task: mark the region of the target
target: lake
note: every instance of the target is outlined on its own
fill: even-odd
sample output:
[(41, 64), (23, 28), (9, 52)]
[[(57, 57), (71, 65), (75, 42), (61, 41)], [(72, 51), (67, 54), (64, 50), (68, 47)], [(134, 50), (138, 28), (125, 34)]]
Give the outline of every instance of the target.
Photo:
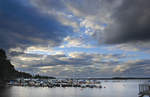
[(43, 87), (45, 88), (39, 87), (28, 87), (14, 86), (5, 88), (1, 88), (0, 91), (0, 97), (138, 97), (139, 88), (138, 87), (139, 84), (142, 83), (146, 82), (146, 80), (130, 80), (126, 81), (124, 80), (122, 81), (102, 81), (102, 83), (101, 83), (103, 88), (76, 88), (72, 87), (62, 88), (57, 87), (55, 88), (51, 88)]

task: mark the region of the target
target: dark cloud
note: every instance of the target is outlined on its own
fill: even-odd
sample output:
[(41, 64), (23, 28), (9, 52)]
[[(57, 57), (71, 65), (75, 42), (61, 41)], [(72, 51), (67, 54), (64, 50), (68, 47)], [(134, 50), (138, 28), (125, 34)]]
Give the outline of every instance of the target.
[(101, 44), (103, 42), (107, 44), (115, 44), (132, 42), (143, 41), (141, 42), (149, 41), (150, 39), (150, 5), (149, 7), (150, 1), (148, 0), (104, 0), (96, 0), (92, 1), (90, 0), (86, 0), (80, 1), (82, 0), (78, 0), (74, 1), (70, 1), (70, 3), (68, 3), (72, 6), (70, 8), (74, 14), (88, 20), (88, 21), (92, 21), (93, 24), (98, 24), (99, 26), (103, 26), (99, 24), (107, 24), (104, 26), (106, 26), (104, 30), (98, 30), (93, 28), (94, 32), (93, 36), (98, 38), (97, 39), (100, 41)]
[[(77, 26), (77, 27), (81, 33), (77, 33), (78, 34), (73, 36), (80, 36), (82, 33), (84, 39), (84, 31), (85, 30), (91, 29), (92, 35), (93, 36), (100, 40), (104, 40), (104, 43), (109, 44), (118, 44), (123, 43), (127, 44), (122, 46), (119, 48), (125, 49), (128, 47), (125, 45), (141, 45), (143, 50), (149, 49), (150, 31), (150, 5), (149, 7), (150, 1), (148, 0), (85, 0), (46, 0), (32, 0), (28, 1), (24, 0), (1, 0), (0, 3), (0, 48), (4, 48), (8, 50), (10, 58), (12, 62), (16, 69), (25, 71), (30, 72), (41, 72), (41, 67), (52, 66), (51, 73), (55, 75), (59, 70), (61, 74), (67, 75), (71, 75), (71, 69), (75, 68), (78, 74), (83, 75), (96, 75), (94, 76), (105, 75), (120, 75), (118, 74), (127, 75), (141, 75), (137, 72), (142, 72), (143, 75), (148, 75), (150, 69), (145, 69), (145, 67), (149, 67), (150, 60), (146, 60), (135, 62), (127, 62), (130, 58), (125, 55), (115, 54), (96, 54), (79, 53), (71, 55), (60, 54), (54, 55), (47, 55), (47, 53), (52, 52), (47, 48), (50, 46), (58, 46), (67, 35), (72, 32), (74, 23), (70, 19), (70, 22), (68, 18), (78, 22), (84, 25)], [(135, 44), (136, 41), (142, 41), (142, 42)], [(40, 51), (40, 47), (46, 47)], [(88, 37), (91, 35), (89, 33), (88, 36), (85, 35), (85, 37)], [(75, 44), (74, 40), (71, 45)], [(27, 50), (30, 48), (31, 46), (31, 50)], [(64, 67), (68, 67), (65, 70)], [(69, 43), (70, 40), (66, 41)], [(113, 72), (113, 68), (115, 72)], [(68, 25), (70, 26), (63, 26)]]
[[(143, 76), (148, 76), (150, 68), (149, 67), (150, 60), (146, 59), (140, 60), (120, 61), (118, 61), (122, 59), (129, 58), (130, 60), (130, 57), (124, 55), (114, 54), (98, 54), (78, 53), (74, 53), (73, 57), (66, 56), (65, 54), (50, 55), (46, 55), (28, 54), (24, 54), (17, 56), (12, 57), (12, 62), (15, 66), (17, 70), (25, 71), (33, 73), (41, 73), (42, 75), (42, 71), (45, 71), (44, 75), (50, 74), (54, 75), (60, 72), (57, 76), (59, 75), (66, 76), (64, 75), (69, 76), (73, 74), (73, 72), (77, 74), (79, 75), (77, 76), (105, 76)], [(118, 60), (114, 60), (117, 58)]]
[(113, 43), (123, 43), (127, 42), (142, 41), (149, 41), (150, 39), (150, 6), (149, 7), (150, 1), (148, 0), (123, 0), (122, 4), (120, 6), (113, 10), (112, 16), (111, 16), (113, 23), (109, 25), (106, 28), (104, 32), (106, 32), (105, 35), (105, 42), (108, 43), (112, 44)]
[(66, 9), (65, 2), (62, 0), (56, 0), (58, 1), (54, 0), (30, 0), (31, 3), (35, 6), (39, 8), (41, 8), (41, 10), (53, 10), (64, 11)]
[(9, 56), (13, 57), (16, 56), (21, 55), (26, 53), (22, 52), (13, 51), (9, 53)]
[(5, 48), (9, 48), (15, 46), (13, 47), (20, 45), (24, 45), (48, 44), (53, 45), (51, 46), (59, 45), (64, 37), (69, 33), (67, 32), (72, 32), (72, 28), (67, 26), (64, 26), (55, 19), (55, 17), (51, 16), (47, 16), (41, 13), (35, 8), (27, 1), (13, 0), (1, 0), (0, 3), (0, 44), (1, 42), (0, 47)]
[[(109, 77), (112, 73), (112, 70), (116, 65), (120, 63), (120, 61), (116, 61), (112, 60), (111, 59), (116, 58), (123, 58), (121, 54), (114, 55), (110, 54), (93, 54), (83, 53), (75, 52), (77, 53), (73, 53), (73, 55), (68, 56), (64, 54), (48, 55), (27, 54), (19, 54), (21, 55), (11, 57), (12, 62), (15, 66), (17, 70), (25, 71), (26, 72), (35, 73), (39, 72), (40, 74), (44, 73), (41, 71), (45, 71), (46, 72), (45, 75), (51, 74), (57, 76), (59, 76), (55, 74), (60, 73), (58, 74), (64, 76), (70, 76), (74, 73), (78, 74), (78, 76), (98, 76), (102, 74), (100, 73), (108, 73), (105, 75), (109, 75)], [(108, 56), (110, 59), (110, 60), (107, 59)], [(97, 73), (94, 75), (92, 74)], [(91, 74), (93, 75), (90, 75)]]
[(126, 67), (130, 67), (122, 72), (121, 71), (121, 75), (128, 76), (135, 76), (135, 75), (139, 77), (148, 76), (149, 76), (149, 72), (150, 68), (149, 69), (150, 60), (148, 59), (143, 59), (145, 60), (140, 60), (129, 62), (128, 62), (121, 64), (125, 66)]
[[(41, 60), (37, 61), (37, 63), (33, 65), (29, 65), (32, 67), (36, 67), (49, 66), (64, 65), (62, 66), (68, 65), (77, 66), (81, 67), (79, 66), (86, 66), (94, 64), (92, 63), (94, 62), (90, 60), (92, 59), (83, 58), (85, 59), (75, 58), (68, 58), (68, 57), (64, 55), (63, 57), (62, 55), (60, 56), (51, 55), (47, 56), (44, 60)], [(59, 58), (66, 58), (62, 60), (62, 59)]]
[[(120, 55), (118, 54), (116, 55), (114, 54), (115, 55), (95, 54), (79, 53), (75, 53), (79, 55), (75, 57), (69, 57), (64, 54), (52, 55), (45, 55), (29, 54), (21, 54), (17, 56), (16, 52), (15, 54), (16, 55), (11, 58), (13, 63), (17, 63), (19, 65), (28, 65), (30, 67), (34, 67), (51, 66), (63, 65), (62, 66), (68, 65), (78, 67), (83, 66), (87, 66), (101, 64), (106, 64), (112, 66), (116, 66), (114, 65), (119, 64), (120, 61), (115, 61), (111, 59), (117, 58), (121, 58), (119, 59), (126, 57), (126, 56), (123, 57), (120, 53)], [(109, 57), (109, 59), (106, 58)]]

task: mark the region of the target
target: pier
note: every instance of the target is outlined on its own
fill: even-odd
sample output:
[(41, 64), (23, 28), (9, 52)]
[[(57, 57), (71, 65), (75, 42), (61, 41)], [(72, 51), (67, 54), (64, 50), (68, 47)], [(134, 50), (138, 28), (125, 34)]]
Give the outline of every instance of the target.
[(150, 84), (140, 84), (139, 87), (139, 97), (149, 96), (150, 97)]

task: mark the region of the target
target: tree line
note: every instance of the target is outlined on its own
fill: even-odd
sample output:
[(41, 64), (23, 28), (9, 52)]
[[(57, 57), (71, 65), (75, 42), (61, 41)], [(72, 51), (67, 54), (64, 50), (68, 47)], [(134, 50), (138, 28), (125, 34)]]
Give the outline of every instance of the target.
[(8, 60), (5, 52), (3, 49), (0, 49), (0, 82), (4, 82), (8, 81), (12, 79), (21, 78), (42, 78), (49, 79), (47, 78), (55, 79), (55, 77), (42, 76), (38, 75), (32, 76), (31, 74), (24, 72), (22, 72), (15, 70), (14, 66), (11, 64), (10, 60)]

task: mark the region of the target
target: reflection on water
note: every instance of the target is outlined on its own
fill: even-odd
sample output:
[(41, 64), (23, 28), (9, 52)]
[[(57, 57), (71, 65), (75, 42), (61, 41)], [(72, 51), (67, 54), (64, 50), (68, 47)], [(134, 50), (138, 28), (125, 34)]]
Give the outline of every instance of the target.
[(71, 87), (65, 88), (45, 88), (47, 87), (43, 88), (39, 87), (40, 88), (34, 87), (19, 87), (15, 86), (7, 88), (0, 89), (0, 97), (138, 97), (138, 91), (139, 93), (138, 86), (139, 83), (143, 83), (143, 81), (137, 81), (133, 80), (135, 81), (118, 81), (116, 82), (112, 81), (102, 82), (102, 84), (103, 88), (75, 88)]

